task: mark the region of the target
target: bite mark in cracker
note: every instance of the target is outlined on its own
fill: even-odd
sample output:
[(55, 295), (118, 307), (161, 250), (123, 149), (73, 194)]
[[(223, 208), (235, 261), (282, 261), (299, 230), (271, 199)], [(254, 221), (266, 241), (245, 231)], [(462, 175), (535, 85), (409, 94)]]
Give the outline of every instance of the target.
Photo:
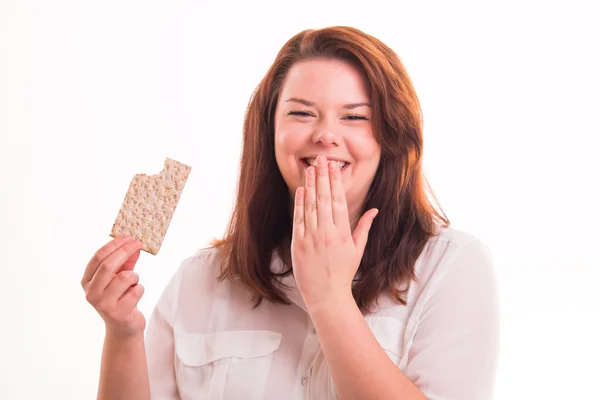
[(191, 170), (190, 166), (166, 157), (163, 170), (157, 175), (136, 174), (133, 178), (109, 236), (114, 237), (127, 235), (142, 242), (142, 250), (154, 255), (158, 253)]

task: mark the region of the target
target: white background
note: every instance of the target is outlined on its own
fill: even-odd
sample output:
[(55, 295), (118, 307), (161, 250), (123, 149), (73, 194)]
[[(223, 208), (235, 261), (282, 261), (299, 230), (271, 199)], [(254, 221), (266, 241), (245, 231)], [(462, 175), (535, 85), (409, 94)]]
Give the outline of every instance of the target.
[(424, 111), (425, 163), (427, 175), (453, 225), (481, 237), (494, 253), (501, 293), (502, 343), (496, 399), (600, 399), (598, 382), (600, 351), (598, 228), (598, 172), (600, 64), (598, 13), (590, 2), (440, 2), (384, 2), (372, 1), (288, 2), (209, 5), (201, 1), (182, 1), (0, 0), (0, 399), (95, 399), (104, 323), (86, 301), (79, 281), (89, 257), (105, 242), (133, 174), (159, 172), (166, 156), (193, 165), (191, 174), (160, 253), (156, 257), (143, 253), (137, 268), (147, 292), (139, 307), (148, 316), (159, 294), (181, 261), (225, 231), (236, 183), (243, 116), (251, 94), (284, 42), (302, 29), (351, 24), (383, 40), (399, 54), (414, 83)]

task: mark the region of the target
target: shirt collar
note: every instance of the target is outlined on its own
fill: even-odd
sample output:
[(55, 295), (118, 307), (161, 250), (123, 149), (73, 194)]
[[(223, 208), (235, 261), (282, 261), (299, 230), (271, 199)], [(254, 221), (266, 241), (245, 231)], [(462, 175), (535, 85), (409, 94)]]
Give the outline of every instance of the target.
[[(285, 276), (276, 278), (284, 285), (283, 291), (291, 302), (307, 312), (307, 308), (303, 298), (297, 286), (293, 272)], [(276, 251), (274, 251), (271, 264), (271, 271), (274, 273), (281, 273), (286, 270), (283, 262), (280, 258)]]

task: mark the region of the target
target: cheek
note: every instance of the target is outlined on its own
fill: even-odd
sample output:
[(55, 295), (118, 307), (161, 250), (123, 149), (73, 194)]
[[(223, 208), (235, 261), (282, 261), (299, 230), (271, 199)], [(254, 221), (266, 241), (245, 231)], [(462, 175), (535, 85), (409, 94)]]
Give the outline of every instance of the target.
[(278, 157), (282, 160), (291, 158), (295, 158), (297, 153), (302, 149), (303, 141), (303, 134), (297, 130), (290, 129), (283, 126), (275, 132), (275, 150)]
[(354, 159), (359, 162), (371, 162), (377, 165), (380, 157), (380, 148), (373, 136), (369, 133), (364, 133), (366, 134), (354, 136), (351, 141), (346, 141), (350, 152)]
[(274, 139), (275, 143), (275, 154), (278, 167), (284, 179), (291, 190), (296, 189), (292, 186), (296, 186), (301, 178), (299, 175), (297, 160), (297, 154), (302, 148), (302, 135), (294, 130), (283, 127), (280, 127), (276, 130)]

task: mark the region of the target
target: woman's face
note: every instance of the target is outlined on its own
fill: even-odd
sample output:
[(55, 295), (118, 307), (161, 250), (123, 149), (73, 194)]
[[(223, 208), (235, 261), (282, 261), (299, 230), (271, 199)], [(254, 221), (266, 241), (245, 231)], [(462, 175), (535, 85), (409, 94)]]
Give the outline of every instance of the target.
[(352, 65), (344, 61), (327, 59), (315, 59), (294, 64), (285, 79), (278, 101), (275, 118), (275, 148), (276, 162), (292, 196), (297, 188), (304, 185), (304, 176), (306, 168), (319, 155), (324, 155), (329, 160), (342, 161), (346, 163), (342, 168), (342, 175), (351, 221), (356, 222), (379, 163), (380, 157), (380, 148), (374, 138), (372, 130), (372, 112), (365, 80), (359, 71)]

